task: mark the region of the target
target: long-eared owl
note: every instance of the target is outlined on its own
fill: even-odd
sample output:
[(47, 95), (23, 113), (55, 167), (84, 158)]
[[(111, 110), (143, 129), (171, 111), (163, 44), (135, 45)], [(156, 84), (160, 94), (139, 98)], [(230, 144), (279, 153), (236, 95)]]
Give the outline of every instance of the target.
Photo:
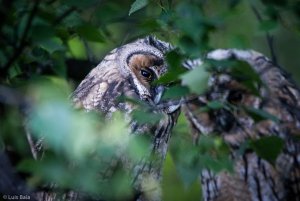
[[(234, 73), (228, 70), (214, 71), (211, 75), (208, 82), (208, 88), (206, 93), (189, 100), (184, 104), (183, 109), (189, 121), (194, 134), (194, 140), (213, 133), (221, 136), (225, 143), (229, 146), (232, 159), (234, 163), (234, 169), (233, 173), (224, 172), (216, 173), (208, 169), (201, 171), (201, 179), (204, 201), (229, 200), (251, 200), (256, 201), (291, 200), (300, 200), (300, 143), (297, 138), (300, 133), (300, 92), (294, 83), (286, 73), (267, 58), (259, 53), (252, 51), (246, 51), (230, 49), (228, 50), (216, 50), (209, 53), (206, 58), (210, 59), (220, 61), (229, 59), (246, 63), (259, 78), (258, 82), (254, 85), (247, 84), (247, 77), (241, 75), (236, 72)], [(240, 153), (242, 147), (249, 140), (255, 141), (269, 136), (275, 136), (283, 141), (283, 147), (281, 152), (273, 163), (259, 156), (251, 147)], [(198, 109), (207, 106), (211, 101), (216, 101), (231, 107), (222, 107), (214, 110), (204, 111)], [(259, 114), (259, 111), (271, 118), (262, 118), (258, 121), (253, 114)], [(249, 86), (255, 87), (258, 91), (252, 90)], [(190, 62), (189, 68), (193, 68), (192, 66), (193, 62)], [(199, 64), (203, 61), (195, 61)], [(247, 69), (239, 69), (242, 71)]]
[[(167, 70), (167, 65), (164, 59), (165, 53), (171, 49), (170, 45), (151, 36), (147, 37), (122, 46), (111, 51), (85, 78), (74, 92), (72, 98), (75, 105), (83, 108), (89, 111), (94, 110), (102, 112), (109, 119), (114, 111), (120, 111), (124, 112), (129, 120), (131, 129), (130, 133), (137, 134), (150, 133), (152, 143), (151, 147), (144, 147), (149, 150), (149, 155), (155, 155), (155, 157), (150, 157), (141, 162), (141, 164), (131, 164), (133, 171), (133, 178), (137, 178), (134, 184), (137, 191), (143, 195), (144, 191), (141, 185), (144, 176), (147, 175), (158, 181), (160, 179), (162, 163), (165, 157), (171, 129), (176, 122), (179, 111), (178, 107), (172, 107), (161, 109), (153, 110), (153, 112), (163, 114), (164, 117), (155, 125), (140, 125), (131, 119), (131, 114), (135, 106), (131, 103), (118, 99), (122, 96), (141, 101), (154, 109), (159, 103), (165, 87), (161, 85), (154, 85), (153, 82), (162, 76)], [(124, 159), (119, 159), (126, 161), (126, 155)], [(157, 198), (146, 198), (152, 200)]]

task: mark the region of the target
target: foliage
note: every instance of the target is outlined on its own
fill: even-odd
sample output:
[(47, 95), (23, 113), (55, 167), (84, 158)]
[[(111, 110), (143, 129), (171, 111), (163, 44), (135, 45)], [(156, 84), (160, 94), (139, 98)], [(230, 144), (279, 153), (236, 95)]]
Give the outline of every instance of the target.
[[(0, 26), (0, 111), (1, 115), (0, 140), (0, 150), (6, 149), (14, 152), (18, 159), (17, 163), (18, 171), (29, 173), (26, 179), (28, 184), (33, 187), (46, 183), (54, 182), (58, 184), (58, 191), (65, 189), (79, 189), (96, 196), (100, 194), (110, 199), (118, 199), (132, 196), (128, 175), (121, 170), (116, 170), (112, 180), (102, 183), (94, 177), (108, 167), (107, 161), (124, 151), (134, 160), (139, 160), (149, 143), (147, 138), (130, 138), (122, 113), (114, 115), (112, 122), (104, 124), (102, 115), (73, 110), (68, 97), (74, 88), (87, 73), (109, 50), (145, 35), (154, 34), (163, 40), (170, 41), (177, 49), (166, 56), (171, 69), (158, 83), (181, 82), (183, 86), (173, 85), (165, 94), (163, 98), (180, 98), (190, 93), (200, 94), (205, 92), (210, 72), (200, 67), (188, 72), (181, 68), (181, 63), (184, 59), (201, 57), (213, 48), (225, 47), (254, 48), (268, 54), (280, 64), (295, 67), (300, 62), (298, 57), (292, 60), (289, 50), (280, 52), (279, 45), (285, 43), (291, 51), (298, 50), (299, 45), (293, 41), (299, 41), (300, 3), (296, 1), (258, 0), (254, 1), (240, 0), (215, 1), (197, 0), (180, 1), (176, 0), (83, 0), (30, 0), (1, 0), (0, 15), (1, 19)], [(232, 170), (232, 164), (228, 155), (228, 148), (217, 135), (199, 139), (198, 145), (194, 147), (185, 117), (181, 116), (171, 139), (170, 150), (164, 167), (163, 188), (163, 196), (165, 200), (194, 200), (200, 198), (201, 194), (198, 176), (201, 169), (210, 168), (215, 171)], [(259, 141), (250, 142), (249, 147), (253, 148), (260, 156), (270, 161), (274, 161), (282, 147), (281, 139), (267, 138)], [(36, 138), (43, 137), (49, 149), (40, 162), (33, 159), (27, 142), (24, 121), (34, 133)], [(237, 68), (231, 69), (236, 76), (246, 76), (250, 82), (242, 83), (254, 91), (260, 78), (242, 63), (237, 63)], [(155, 124), (161, 116), (155, 114), (147, 115), (147, 111), (138, 110), (133, 114), (141, 123), (150, 122)], [(269, 114), (252, 108), (244, 108), (257, 121), (264, 119), (278, 120)], [(218, 109), (227, 106), (219, 102), (210, 102), (207, 109)], [(300, 70), (292, 67), (296, 80), (300, 80)], [(278, 41), (274, 46), (273, 36)], [(227, 66), (224, 62), (219, 66)], [(266, 36), (267, 42), (262, 42)]]

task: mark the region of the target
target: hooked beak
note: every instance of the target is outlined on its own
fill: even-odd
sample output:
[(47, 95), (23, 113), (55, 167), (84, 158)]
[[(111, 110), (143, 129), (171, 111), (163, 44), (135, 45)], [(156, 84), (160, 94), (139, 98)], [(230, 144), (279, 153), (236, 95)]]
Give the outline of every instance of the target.
[(154, 98), (154, 103), (157, 104), (158, 104), (161, 99), (162, 96), (164, 92), (164, 87), (162, 86), (157, 86), (155, 89), (155, 94), (156, 94)]
[(163, 94), (166, 88), (163, 86), (158, 86), (155, 88), (155, 92), (156, 96), (154, 97), (154, 101), (155, 105), (159, 107), (165, 112), (169, 114), (169, 113), (173, 113), (176, 110), (181, 106), (181, 100), (177, 101), (178, 102), (174, 101), (175, 102), (168, 100), (161, 100)]

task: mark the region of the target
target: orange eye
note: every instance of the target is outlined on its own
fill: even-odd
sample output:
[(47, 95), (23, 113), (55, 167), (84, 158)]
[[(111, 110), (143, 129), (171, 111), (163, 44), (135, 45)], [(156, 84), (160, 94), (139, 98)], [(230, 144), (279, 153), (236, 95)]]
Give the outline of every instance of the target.
[(152, 76), (153, 78), (152, 72), (151, 72), (147, 70), (142, 69), (140, 72), (142, 76), (148, 79), (152, 79)]

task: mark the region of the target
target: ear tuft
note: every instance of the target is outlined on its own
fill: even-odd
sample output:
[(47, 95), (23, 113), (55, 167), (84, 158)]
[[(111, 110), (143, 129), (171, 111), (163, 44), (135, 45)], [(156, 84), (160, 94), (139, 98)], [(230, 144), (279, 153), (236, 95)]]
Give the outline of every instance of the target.
[(160, 40), (156, 37), (152, 35), (145, 37), (144, 40), (145, 43), (150, 45), (156, 48), (162, 52), (163, 53), (165, 53), (173, 49), (174, 49), (171, 45), (171, 44)]

